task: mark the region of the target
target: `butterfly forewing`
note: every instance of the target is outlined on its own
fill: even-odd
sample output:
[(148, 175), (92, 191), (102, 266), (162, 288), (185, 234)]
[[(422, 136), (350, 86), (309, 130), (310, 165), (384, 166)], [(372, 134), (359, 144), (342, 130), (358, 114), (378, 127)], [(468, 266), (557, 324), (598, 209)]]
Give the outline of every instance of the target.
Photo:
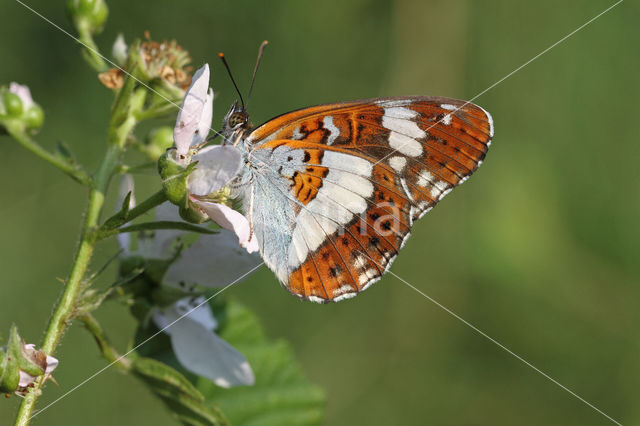
[[(490, 115), (480, 107), (467, 102), (444, 98), (415, 97), (411, 98), (384, 98), (317, 106), (288, 113), (271, 120), (254, 130), (247, 139), (255, 151), (269, 152), (270, 161), (265, 161), (267, 167), (274, 168), (287, 183), (287, 188), (280, 191), (290, 207), (291, 240), (287, 249), (286, 272), (278, 274), (287, 289), (302, 298), (320, 302), (341, 300), (353, 296), (373, 283), (387, 270), (408, 237), (413, 221), (428, 211), (454, 187), (468, 178), (483, 161), (493, 134), (493, 123)], [(267, 260), (273, 270), (281, 267)]]

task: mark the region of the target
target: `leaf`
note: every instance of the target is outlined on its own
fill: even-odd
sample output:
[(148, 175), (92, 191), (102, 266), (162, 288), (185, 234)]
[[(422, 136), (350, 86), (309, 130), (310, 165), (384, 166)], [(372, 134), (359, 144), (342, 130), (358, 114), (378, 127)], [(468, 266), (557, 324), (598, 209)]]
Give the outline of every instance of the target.
[[(165, 334), (160, 334), (138, 349), (140, 354), (164, 362), (183, 373), (197, 388), (205, 398), (205, 406), (210, 407), (219, 407), (232, 424), (245, 425), (314, 425), (321, 424), (323, 420), (325, 396), (322, 390), (305, 378), (291, 348), (286, 342), (269, 340), (265, 335), (255, 315), (237, 301), (231, 300), (210, 302), (215, 317), (219, 324), (218, 335), (228, 342), (247, 358), (256, 377), (255, 386), (241, 386), (228, 389), (220, 388), (206, 378), (198, 377), (187, 371), (180, 365), (172, 351), (170, 338)], [(149, 321), (147, 326), (139, 329), (135, 341), (136, 345), (153, 335), (158, 329)]]
[(122, 201), (121, 209), (115, 214), (106, 220), (101, 229), (111, 229), (116, 227), (125, 222), (129, 215), (130, 207), (130, 202), (132, 195), (132, 191), (129, 191)]
[(68, 146), (62, 141), (57, 141), (55, 146), (54, 153), (55, 155), (64, 160), (68, 163), (74, 165), (77, 163), (75, 157)]
[(218, 232), (210, 229), (184, 222), (170, 221), (156, 221), (154, 222), (147, 222), (124, 227), (117, 230), (118, 233), (134, 232), (146, 230), (174, 229), (207, 234), (214, 234)]
[(323, 420), (325, 397), (322, 390), (305, 378), (290, 346), (282, 340), (275, 341), (267, 339), (255, 315), (239, 303), (232, 300), (224, 304), (213, 304), (212, 308), (216, 317), (220, 323), (218, 334), (243, 354), (248, 360), (257, 379), (254, 386), (222, 389), (205, 379), (198, 379), (197, 386), (208, 402), (213, 400), (220, 407), (233, 424), (252, 425), (310, 425), (321, 424)]
[(146, 384), (151, 391), (165, 403), (175, 417), (184, 425), (203, 426), (228, 425), (227, 421), (219, 410), (212, 406), (205, 405), (204, 397), (192, 383), (178, 371), (159, 361), (149, 358), (139, 357), (134, 360), (132, 367), (133, 373)]

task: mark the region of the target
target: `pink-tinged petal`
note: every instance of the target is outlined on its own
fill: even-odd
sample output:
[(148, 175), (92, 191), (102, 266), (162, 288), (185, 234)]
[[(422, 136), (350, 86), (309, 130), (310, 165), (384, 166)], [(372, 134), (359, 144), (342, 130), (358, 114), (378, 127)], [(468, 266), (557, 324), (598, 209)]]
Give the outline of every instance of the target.
[(17, 95), (21, 99), (23, 106), (23, 110), (26, 110), (31, 107), (34, 103), (30, 91), (29, 87), (25, 85), (21, 85), (15, 82), (11, 82), (9, 87), (9, 91)]
[(32, 376), (25, 372), (21, 370), (19, 370), (19, 380), (18, 387), (22, 388), (26, 387), (30, 384), (35, 381), (36, 377)]
[(240, 213), (222, 204), (198, 200), (192, 197), (191, 199), (215, 222), (222, 227), (232, 231), (238, 236), (239, 244), (243, 247), (250, 253), (254, 252), (258, 250), (258, 244), (256, 239), (250, 229), (250, 225), (248, 219)]
[(201, 143), (205, 141), (211, 129), (212, 124), (213, 112), (213, 106), (214, 94), (213, 90), (209, 87), (206, 97), (205, 103), (200, 119), (198, 126), (198, 132), (196, 135), (197, 137), (192, 144), (193, 145)]
[(189, 192), (195, 195), (205, 196), (221, 189), (232, 179), (237, 175), (242, 166), (242, 154), (236, 147), (228, 145), (224, 146), (215, 145), (206, 147), (193, 156), (192, 161), (197, 161), (196, 169), (188, 176), (187, 185)]
[(181, 282), (188, 285), (197, 284), (208, 287), (219, 287), (227, 285), (235, 281), (243, 273), (249, 271), (260, 263), (260, 257), (256, 254), (250, 254), (238, 246), (238, 237), (231, 231), (223, 229), (216, 235), (204, 235), (199, 238), (190, 246), (184, 249), (176, 261), (168, 268), (163, 281), (166, 285), (179, 286)]
[[(211, 126), (211, 122), (213, 103), (213, 95), (209, 88), (209, 77), (210, 73), (208, 64), (206, 64), (197, 71), (193, 77), (191, 85), (187, 91), (178, 114), (174, 131), (174, 139), (178, 155), (185, 155), (188, 153), (190, 146), (198, 144), (205, 140)], [(200, 129), (206, 129), (204, 132)]]
[(46, 363), (45, 374), (51, 374), (57, 367), (59, 363), (58, 359), (55, 358), (51, 356), (47, 355), (46, 358)]

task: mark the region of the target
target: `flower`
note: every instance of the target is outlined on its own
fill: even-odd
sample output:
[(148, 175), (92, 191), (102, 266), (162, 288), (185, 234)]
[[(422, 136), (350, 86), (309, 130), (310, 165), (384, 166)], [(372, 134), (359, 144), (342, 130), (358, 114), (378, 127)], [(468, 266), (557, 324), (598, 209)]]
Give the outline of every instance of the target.
[(118, 89), (123, 86), (125, 73), (122, 67), (128, 68), (127, 73), (131, 73), (138, 80), (148, 84), (161, 98), (178, 99), (182, 98), (191, 81), (191, 73), (192, 67), (188, 65), (191, 61), (188, 51), (184, 50), (175, 40), (158, 42), (151, 39), (149, 32), (144, 33), (146, 41), (135, 40), (129, 47), (120, 33), (112, 46), (112, 55), (117, 66), (98, 74), (99, 81), (109, 89)]
[(170, 336), (171, 344), (175, 355), (179, 362), (188, 370), (200, 376), (208, 378), (217, 385), (226, 388), (239, 385), (253, 385), (255, 381), (253, 372), (248, 362), (244, 356), (215, 333), (217, 322), (205, 298), (201, 296), (195, 298), (189, 297), (178, 300), (175, 304), (165, 309), (155, 311), (153, 319), (157, 326)]
[[(34, 344), (23, 344), (22, 352), (24, 357), (41, 368), (45, 377), (45, 380), (51, 377), (51, 373), (55, 370), (58, 365), (59, 361), (55, 358), (46, 354), (40, 350), (36, 350)], [(17, 393), (25, 392), (29, 385), (35, 381), (37, 377), (30, 374), (20, 369), (19, 374), (19, 381)]]
[[(239, 172), (243, 164), (241, 152), (233, 146), (210, 146), (200, 149), (201, 144), (205, 143), (211, 127), (214, 94), (209, 85), (210, 71), (207, 63), (196, 72), (183, 100), (174, 129), (175, 150), (169, 151), (167, 160), (172, 161), (182, 168), (195, 164), (195, 169), (186, 177), (186, 200), (180, 192), (175, 201), (196, 209), (224, 228), (235, 232), (241, 246), (251, 253), (258, 250), (258, 242), (251, 230), (250, 223), (245, 216), (226, 205), (229, 193), (225, 188), (228, 184)], [(174, 176), (167, 176), (166, 181)]]
[(32, 98), (30, 90), (28, 86), (19, 84), (15, 82), (11, 82), (9, 88), (9, 92), (13, 93), (19, 97), (22, 103), (23, 110), (28, 110), (31, 106), (36, 105)]
[[(261, 258), (256, 254), (249, 254), (238, 246), (237, 239), (234, 233), (226, 229), (222, 229), (215, 235), (203, 234), (192, 243), (181, 250), (166, 271), (162, 279), (163, 284), (178, 288), (190, 287), (197, 284), (207, 287), (218, 287), (227, 285), (238, 278), (239, 273), (249, 270), (259, 264)], [(175, 257), (175, 250), (171, 249), (188, 233), (182, 230), (165, 229), (154, 231), (152, 236), (141, 235), (138, 241), (138, 247), (136, 251), (131, 251), (131, 238), (129, 233), (118, 234), (117, 238), (120, 246), (126, 256), (138, 256), (148, 259), (161, 259), (170, 260)], [(156, 208), (155, 217), (156, 221), (176, 222), (181, 220), (177, 207), (171, 203), (165, 202)], [(133, 179), (128, 175), (124, 175), (120, 185), (119, 198), (123, 201), (126, 194), (133, 191)], [(129, 201), (135, 204), (133, 195)]]
[(191, 69), (188, 65), (191, 61), (188, 51), (184, 50), (175, 40), (159, 42), (152, 40), (148, 31), (145, 31), (145, 38), (147, 39), (140, 44), (138, 53), (140, 54), (142, 76), (149, 80), (159, 78), (168, 83), (184, 90), (189, 86)]
[(10, 330), (8, 342), (6, 347), (0, 349), (0, 392), (7, 394), (14, 393), (20, 396), (24, 396), (27, 394), (37, 378), (42, 377), (43, 382), (47, 380), (54, 380), (51, 375), (58, 364), (58, 360), (42, 351), (36, 349), (34, 344), (25, 344), (23, 340), (18, 333), (17, 328), (14, 324)]
[[(169, 335), (175, 356), (184, 368), (200, 376), (208, 378), (221, 387), (229, 387), (239, 385), (253, 385), (254, 375), (245, 357), (216, 334), (217, 323), (210, 307), (202, 296), (183, 296), (189, 292), (193, 292), (196, 286), (213, 287), (225, 286), (237, 280), (240, 273), (248, 271), (259, 264), (259, 257), (248, 253), (238, 247), (234, 233), (224, 229), (214, 235), (203, 234), (186, 248), (174, 250), (175, 243), (185, 236), (185, 231), (168, 229), (155, 231), (151, 236), (139, 235), (137, 250), (131, 250), (131, 238), (129, 234), (118, 234), (118, 241), (125, 257), (141, 257), (148, 260), (164, 260), (171, 263), (160, 278), (160, 286), (166, 288), (171, 301), (167, 306), (156, 306), (151, 308), (151, 316), (158, 328)], [(156, 221), (180, 221), (177, 207), (167, 201), (156, 208)], [(126, 194), (133, 191), (133, 179), (125, 174), (120, 185), (120, 199), (124, 200)], [(165, 300), (156, 293), (154, 300)], [(130, 198), (131, 208), (134, 202), (133, 192)], [(181, 294), (176, 302), (175, 294)]]

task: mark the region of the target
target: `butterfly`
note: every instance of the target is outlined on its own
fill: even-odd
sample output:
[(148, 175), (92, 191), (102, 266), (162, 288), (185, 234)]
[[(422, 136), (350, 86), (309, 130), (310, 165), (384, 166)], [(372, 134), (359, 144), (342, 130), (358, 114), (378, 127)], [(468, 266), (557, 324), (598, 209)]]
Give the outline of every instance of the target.
[(439, 97), (397, 97), (370, 99), (309, 107), (283, 114), (254, 128), (244, 107), (235, 102), (225, 116), (222, 134), (242, 152), (244, 167), (231, 186), (234, 194), (242, 200), (244, 213), (249, 219), (264, 261), (288, 291), (303, 299), (323, 303), (351, 298), (375, 283), (389, 268), (409, 236), (412, 224), (430, 210), (455, 187), (467, 180), (483, 161), (494, 133), (492, 116), (483, 109), (469, 102)]
[[(377, 98), (308, 107), (280, 115), (256, 127), (251, 124), (244, 102), (224, 56), (219, 53), (240, 98), (230, 108), (223, 119), (222, 139), (240, 149), (244, 165), (230, 185), (233, 197), (239, 198), (264, 261), (287, 290), (302, 299), (320, 303), (335, 302), (353, 297), (373, 284), (388, 270), (409, 236), (413, 223), (429, 211), (455, 187), (467, 180), (484, 160), (494, 133), (492, 116), (482, 108), (469, 102), (441, 97), (407, 97)], [(266, 40), (260, 47), (249, 91), (250, 96)]]

